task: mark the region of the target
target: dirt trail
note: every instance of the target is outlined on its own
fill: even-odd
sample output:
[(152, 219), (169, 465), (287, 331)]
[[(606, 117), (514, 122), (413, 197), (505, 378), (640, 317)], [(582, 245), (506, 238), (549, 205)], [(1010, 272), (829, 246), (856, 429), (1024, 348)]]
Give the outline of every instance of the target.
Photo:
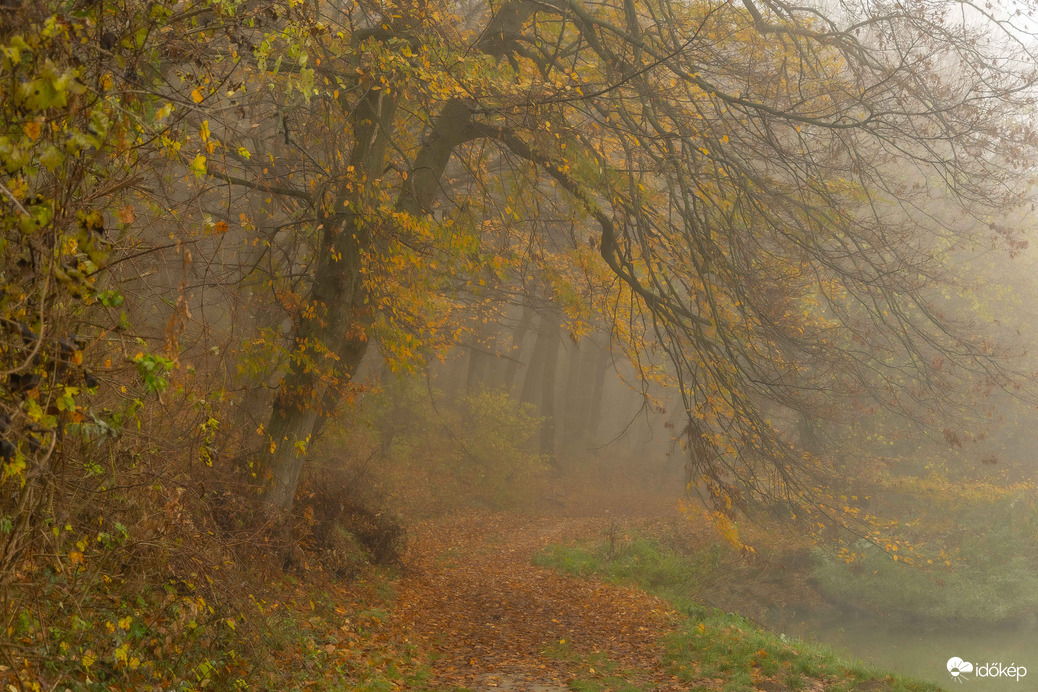
[(451, 523), (438, 522), (420, 527), (414, 543), (421, 551), (413, 555), (411, 574), (400, 581), (393, 625), (401, 634), (434, 656), (432, 685), (467, 687), (476, 690), (500, 689), (533, 692), (555, 692), (569, 689), (565, 684), (577, 671), (586, 677), (601, 653), (626, 669), (637, 671), (638, 683), (661, 690), (678, 689), (673, 678), (665, 675), (659, 638), (675, 626), (676, 615), (663, 601), (637, 590), (570, 577), (530, 564), (531, 555), (543, 546), (576, 538), (602, 536), (604, 519), (531, 518), (489, 514), (460, 517)]

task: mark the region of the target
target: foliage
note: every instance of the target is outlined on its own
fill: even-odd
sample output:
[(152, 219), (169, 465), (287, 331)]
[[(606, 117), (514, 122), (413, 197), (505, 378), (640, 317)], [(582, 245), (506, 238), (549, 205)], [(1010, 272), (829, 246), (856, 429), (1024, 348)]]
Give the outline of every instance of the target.
[[(193, 394), (186, 377), (170, 377), (176, 353), (161, 353), (162, 340), (147, 341), (134, 335), (122, 291), (106, 269), (126, 259), (134, 243), (136, 209), (128, 201), (147, 142), (166, 127), (133, 81), (150, 29), (159, 30), (169, 15), (164, 5), (130, 3), (119, 12), (120, 35), (113, 33), (114, 3), (92, 3), (75, 9), (30, 2), (4, 4), (0, 21), (0, 351), (0, 430), (2, 436), (0, 487), (0, 598), (3, 602), (0, 645), (11, 684), (54, 686), (59, 681), (94, 689), (135, 685), (200, 686), (217, 678), (233, 680), (240, 650), (235, 634), (236, 610), (225, 599), (213, 597), (228, 553), (197, 527), (205, 512), (184, 472), (206, 445), (219, 446), (214, 430), (221, 414), (218, 391), (210, 402)], [(178, 446), (187, 454), (163, 459), (163, 452)], [(152, 430), (151, 425), (166, 417), (167, 427)], [(176, 409), (162, 411), (162, 395)]]
[[(856, 497), (825, 486), (838, 468), (792, 435), (786, 420), (847, 404), (848, 411), (884, 407), (929, 424), (942, 424), (925, 395), (1014, 388), (1000, 348), (978, 330), (945, 319), (962, 284), (950, 259), (991, 242), (1008, 256), (1021, 250), (1013, 214), (1029, 201), (1021, 174), (1033, 160), (1031, 53), (1009, 64), (991, 59), (991, 33), (910, 6), (845, 8), (828, 23), (811, 10), (781, 4), (515, 0), (462, 7), (443, 2), (121, 1), (0, 1), (0, 611), (0, 652), (14, 684), (186, 688), (249, 685), (255, 660), (281, 645), (361, 686), (422, 683), (420, 665), (403, 645), (368, 670), (348, 652), (387, 625), (382, 608), (360, 608), (347, 646), (306, 639), (306, 589), (288, 606), (266, 574), (290, 563), (315, 580), (322, 569), (362, 576), (369, 561), (399, 562), (404, 528), (379, 505), (351, 501), (352, 485), (371, 481), (406, 508), (529, 507), (544, 496), (547, 460), (533, 449), (542, 421), (503, 391), (473, 390), (442, 404), (425, 365), (512, 311), (549, 316), (555, 347), (606, 326), (607, 347), (653, 387), (678, 386), (694, 481), (715, 504), (715, 520), (737, 544), (735, 509), (775, 497), (813, 526), (834, 514), (857, 516)], [(617, 577), (671, 584), (691, 565), (637, 540), (615, 567)], [(406, 375), (377, 389), (354, 381), (366, 355)], [(886, 526), (898, 548), (920, 538), (903, 526)], [(962, 555), (977, 562), (993, 555), (962, 543)], [(323, 477), (313, 461), (339, 455)]]
[[(959, 625), (964, 624), (998, 625), (1032, 621), (1038, 611), (1038, 598), (1035, 594), (1038, 587), (1033, 557), (1013, 555), (1011, 550), (997, 549), (993, 556), (990, 549), (963, 549), (958, 556), (962, 562), (947, 570), (926, 570), (895, 562), (887, 555), (875, 548), (863, 551), (864, 557), (851, 566), (822, 552), (819, 556), (815, 576), (823, 593), (837, 601), (890, 618), (916, 622), (930, 622)], [(1007, 536), (993, 532), (985, 535), (985, 541), (996, 541)]]
[(254, 662), (252, 685), (261, 684), (268, 689), (297, 689), (306, 687), (332, 691), (380, 692), (393, 689), (423, 689), (429, 674), (425, 657), (417, 651), (415, 646), (391, 632), (389, 621), (393, 595), (390, 578), (386, 573), (368, 572), (347, 591), (341, 583), (279, 584), (284, 600), (267, 606), (267, 626), (264, 630), (263, 650), (267, 658)]
[(835, 601), (891, 617), (943, 623), (996, 624), (1030, 621), (1038, 615), (1038, 547), (1034, 535), (1035, 516), (1032, 486), (1000, 487), (977, 482), (953, 484), (936, 477), (902, 479), (896, 489), (883, 493), (883, 503), (914, 506), (915, 520), (888, 532), (911, 545), (909, 551), (888, 552), (866, 539), (837, 551), (818, 549), (815, 573), (820, 589)]
[(31, 689), (43, 687), (165, 689), (233, 688), (254, 673), (251, 658), (263, 658), (265, 570), (271, 569), (270, 538), (256, 518), (255, 486), (231, 461), (242, 441), (220, 358), (228, 343), (207, 324), (205, 339), (190, 331), (196, 301), (185, 281), (147, 279), (157, 273), (190, 276), (193, 249), (228, 232), (228, 222), (186, 212), (185, 199), (172, 192), (186, 170), (197, 183), (217, 147), (207, 124), (201, 128), (204, 154), (191, 152), (193, 135), (183, 121), (204, 99), (208, 66), (193, 55), (208, 55), (211, 35), (253, 21), (234, 3), (53, 3), (31, 0), (0, 4), (0, 432), (0, 649), (3, 685)]
[[(832, 15), (784, 3), (513, 1), (461, 10), (443, 2), (343, 3), (311, 13), (295, 2), (237, 8), (249, 22), (215, 10), (203, 26), (218, 56), (163, 90), (195, 103), (179, 172), (193, 180), (203, 215), (227, 217), (211, 227), (241, 222), (240, 248), (257, 247), (236, 281), (273, 297), (272, 324), (286, 320), (276, 344), (260, 343), (254, 352), (274, 354), (276, 393), (264, 428), (266, 458), (256, 459), (272, 513), (288, 514), (311, 446), (338, 402), (353, 400), (352, 380), (372, 342), (392, 368), (418, 368), (453, 344), (479, 340), (480, 326), (512, 307), (562, 314), (575, 341), (603, 314), (615, 348), (644, 381), (681, 389), (682, 438), (705, 494), (723, 515), (780, 496), (807, 525), (843, 512), (848, 505), (827, 493), (826, 483), (838, 475), (824, 457), (806, 450), (781, 420), (846, 408), (885, 407), (931, 423), (945, 414), (918, 392), (1014, 388), (1018, 380), (989, 334), (948, 318), (951, 299), (968, 278), (950, 259), (993, 243), (1007, 256), (1023, 249), (1018, 220), (1030, 201), (1026, 170), (1037, 142), (1028, 120), (1035, 79), (1031, 47), (995, 17), (962, 27), (947, 9), (843, 3)], [(1005, 65), (997, 54), (999, 39), (1019, 44), (1024, 57)]]
[(401, 521), (385, 503), (385, 498), (373, 499), (371, 490), (360, 493), (357, 487), (363, 487), (342, 468), (326, 467), (315, 472), (305, 485), (301, 505), (302, 524), (306, 527), (311, 546), (320, 556), (322, 562), (330, 572), (344, 578), (355, 577), (368, 563), (389, 567), (401, 567), (406, 545), (406, 531)]
[[(74, 681), (78, 689), (105, 690), (117, 686), (171, 686), (183, 689), (203, 687), (220, 680), (230, 683), (236, 678), (227, 671), (242, 669), (241, 648), (237, 633), (238, 619), (222, 608), (218, 611), (188, 582), (171, 580), (161, 588), (152, 587), (133, 598), (118, 579), (101, 578), (87, 570), (75, 575), (54, 575), (49, 584), (40, 585), (40, 595), (48, 598), (46, 607), (21, 607), (12, 615), (11, 638), (23, 645), (37, 647), (48, 654), (38, 667), (22, 670), (21, 680), (31, 687), (31, 681), (57, 680)], [(76, 596), (77, 611), (61, 600), (72, 594)]]
[(463, 454), (459, 461), (460, 473), (476, 487), (476, 496), (484, 498), (492, 507), (500, 509), (535, 506), (541, 487), (540, 481), (546, 468), (545, 460), (533, 451), (533, 439), (540, 423), (528, 407), (516, 407), (516, 403), (506, 392), (482, 390), (462, 397), (454, 422)]

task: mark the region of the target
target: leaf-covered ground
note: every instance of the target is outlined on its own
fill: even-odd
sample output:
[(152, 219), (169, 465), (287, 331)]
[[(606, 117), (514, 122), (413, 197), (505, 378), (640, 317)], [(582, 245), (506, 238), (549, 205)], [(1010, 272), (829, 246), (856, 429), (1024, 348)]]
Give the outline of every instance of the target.
[(448, 527), (441, 522), (423, 527), (415, 543), (423, 548), (409, 574), (399, 583), (394, 622), (405, 636), (433, 655), (431, 686), (481, 689), (564, 690), (575, 677), (594, 676), (593, 661), (606, 659), (630, 671), (639, 685), (659, 689), (678, 689), (677, 680), (665, 673), (661, 636), (674, 630), (678, 617), (665, 602), (640, 590), (570, 577), (531, 564), (531, 553), (548, 545), (592, 534), (602, 523), (587, 519), (536, 519), (503, 515), (462, 517)]

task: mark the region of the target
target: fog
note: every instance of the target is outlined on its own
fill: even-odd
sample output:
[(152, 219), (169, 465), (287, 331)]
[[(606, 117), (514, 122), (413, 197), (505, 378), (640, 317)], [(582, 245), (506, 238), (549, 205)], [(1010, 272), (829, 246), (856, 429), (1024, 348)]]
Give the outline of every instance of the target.
[(1038, 673), (1038, 351), (1038, 247), (1035, 242), (1038, 78), (1034, 0), (983, 6), (949, 0), (811, 3), (641, 0), (222, 0), (218, 2), (0, 0), (0, 685), (7, 689), (705, 690), (924, 690), (966, 683), (986, 689), (1025, 689)]

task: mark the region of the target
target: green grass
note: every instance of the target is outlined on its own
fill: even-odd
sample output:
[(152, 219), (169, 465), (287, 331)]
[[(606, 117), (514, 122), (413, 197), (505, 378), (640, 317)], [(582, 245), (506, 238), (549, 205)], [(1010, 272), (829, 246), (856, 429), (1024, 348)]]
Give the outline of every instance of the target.
[(697, 591), (700, 584), (718, 568), (723, 552), (723, 546), (715, 545), (695, 555), (685, 555), (666, 548), (656, 541), (642, 536), (617, 545), (604, 544), (585, 546), (552, 546), (534, 557), (534, 564), (585, 577), (593, 577), (613, 583), (633, 584), (668, 601), (681, 611), (693, 605), (691, 595)]
[[(748, 692), (758, 689), (756, 682), (766, 679), (795, 690), (808, 688), (811, 681), (821, 681), (827, 691), (850, 691), (868, 680), (883, 684), (869, 689), (903, 692), (939, 689), (936, 685), (885, 674), (859, 664), (844, 661), (827, 648), (768, 631), (740, 616), (701, 606), (690, 599), (698, 584), (719, 566), (720, 549), (712, 549), (696, 555), (681, 554), (649, 538), (637, 537), (618, 546), (616, 542), (584, 546), (551, 546), (535, 556), (534, 563), (584, 577), (637, 586), (666, 600), (686, 616), (675, 633), (665, 639), (667, 668), (692, 690), (724, 690), (728, 692)], [(608, 689), (637, 691), (645, 688), (637, 686), (637, 674), (600, 661), (585, 660), (577, 654), (560, 650), (552, 654), (581, 662), (581, 669), (594, 668), (597, 674), (577, 677), (571, 684), (572, 689), (591, 692)]]

